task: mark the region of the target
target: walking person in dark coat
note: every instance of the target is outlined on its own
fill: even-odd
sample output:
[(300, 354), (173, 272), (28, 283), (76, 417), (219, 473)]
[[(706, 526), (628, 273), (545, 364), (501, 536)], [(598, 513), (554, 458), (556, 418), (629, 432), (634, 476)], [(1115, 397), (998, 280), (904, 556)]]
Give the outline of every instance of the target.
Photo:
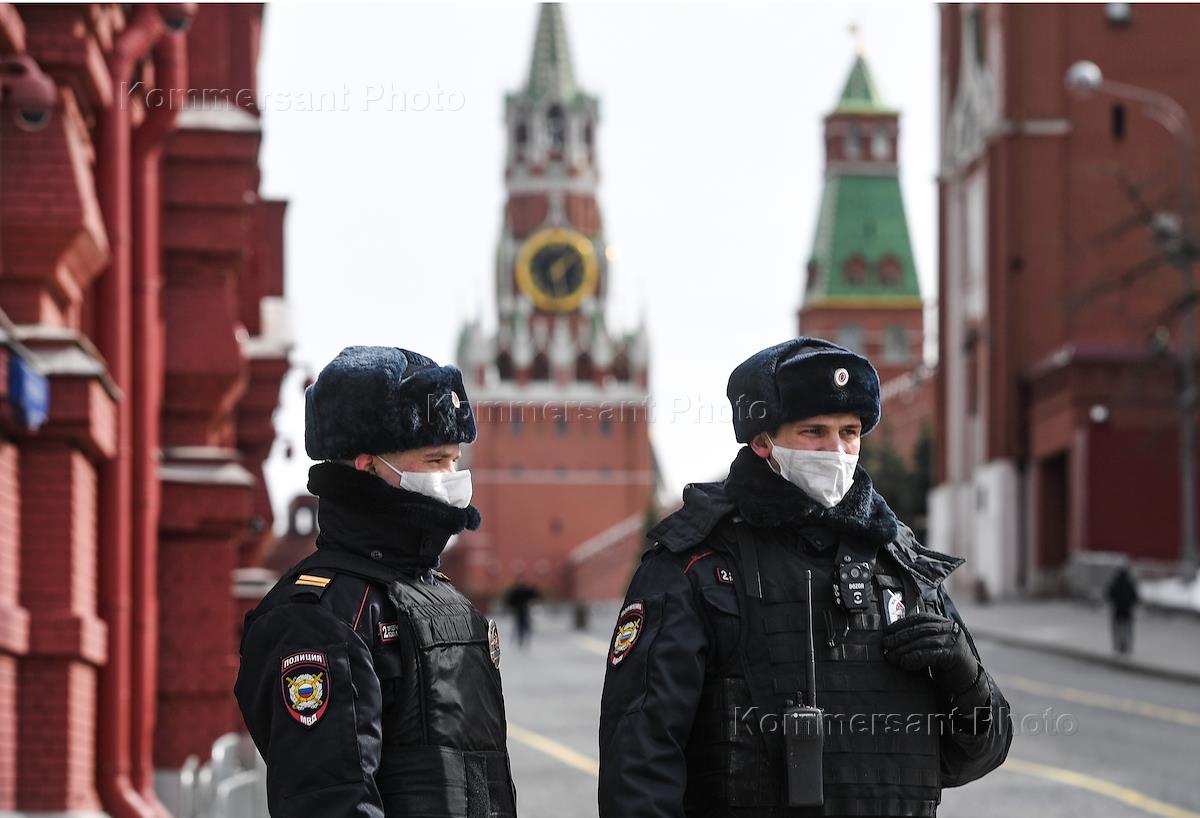
[(1112, 605), (1111, 628), (1114, 650), (1121, 655), (1130, 654), (1133, 646), (1133, 611), (1139, 600), (1136, 582), (1127, 567), (1121, 567), (1107, 587), (1106, 598)]
[(402, 818), (414, 816), (513, 818), (515, 797), (507, 751), (497, 629), (435, 568), (450, 536), (480, 526), (480, 514), (471, 504), (470, 472), (454, 469), (463, 444), (475, 440), (476, 428), (459, 370), (405, 349), (350, 346), (327, 366), (306, 393), (305, 443), (309, 457), (322, 461), (310, 469), (308, 489), (319, 498), (317, 551), (291, 568), (246, 619), (235, 695), (252, 738), (266, 762), (270, 814), (292, 818)]
[(536, 588), (523, 580), (519, 580), (505, 595), (504, 600), (505, 604), (513, 614), (518, 646), (524, 648), (532, 634), (532, 604), (541, 598), (541, 592)]
[(599, 818), (799, 818), (803, 816), (934, 816), (944, 787), (965, 785), (1003, 763), (1012, 737), (1008, 704), (988, 672), (942, 582), (964, 560), (928, 550), (899, 522), (857, 462), (860, 441), (880, 420), (879, 378), (867, 359), (819, 338), (798, 338), (757, 353), (734, 370), (727, 387), (740, 449), (725, 481), (687, 485), (682, 508), (649, 532), (652, 543), (631, 583), (609, 649), (601, 707)]

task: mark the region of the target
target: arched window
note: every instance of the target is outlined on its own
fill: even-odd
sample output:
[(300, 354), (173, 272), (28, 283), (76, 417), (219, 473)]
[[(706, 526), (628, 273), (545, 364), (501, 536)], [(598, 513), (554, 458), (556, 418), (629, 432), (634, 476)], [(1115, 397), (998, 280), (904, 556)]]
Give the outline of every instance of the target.
[(849, 127), (846, 135), (844, 153), (846, 158), (851, 159), (859, 159), (862, 155), (862, 131), (860, 126), (856, 123), (852, 123)]
[(547, 121), (550, 143), (552, 150), (561, 151), (565, 145), (566, 137), (566, 122), (563, 110), (560, 105), (556, 104), (550, 107), (547, 114)]
[(879, 126), (873, 132), (871, 146), (871, 156), (876, 160), (886, 160), (891, 158), (891, 137), (887, 128), (883, 126)]
[(890, 254), (883, 257), (879, 264), (878, 269), (879, 281), (882, 286), (897, 286), (901, 283), (902, 275), (902, 267), (899, 260), (896, 256)]
[(859, 326), (852, 324), (846, 324), (839, 329), (837, 343), (841, 346), (852, 351), (861, 351), (862, 347), (862, 331)]
[(884, 359), (889, 362), (896, 363), (904, 363), (909, 360), (910, 354), (907, 329), (902, 325), (891, 325), (886, 328), (884, 347)]
[(846, 283), (852, 286), (862, 286), (866, 284), (867, 278), (867, 265), (865, 259), (859, 254), (855, 253), (846, 261), (844, 269)]
[(525, 150), (528, 140), (528, 129), (526, 124), (523, 122), (517, 125), (514, 134), (514, 141), (516, 149), (516, 156), (518, 160), (523, 160), (525, 155)]

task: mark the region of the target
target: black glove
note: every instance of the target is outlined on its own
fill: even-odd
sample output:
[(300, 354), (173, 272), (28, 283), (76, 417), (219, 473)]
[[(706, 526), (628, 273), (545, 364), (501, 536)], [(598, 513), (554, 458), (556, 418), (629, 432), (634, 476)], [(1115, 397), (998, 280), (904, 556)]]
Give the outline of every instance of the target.
[(901, 618), (883, 629), (882, 645), (885, 658), (905, 670), (919, 672), (928, 667), (932, 672), (935, 684), (947, 695), (953, 698), (963, 694), (975, 684), (981, 669), (962, 630), (957, 621), (929, 612), (922, 612)]

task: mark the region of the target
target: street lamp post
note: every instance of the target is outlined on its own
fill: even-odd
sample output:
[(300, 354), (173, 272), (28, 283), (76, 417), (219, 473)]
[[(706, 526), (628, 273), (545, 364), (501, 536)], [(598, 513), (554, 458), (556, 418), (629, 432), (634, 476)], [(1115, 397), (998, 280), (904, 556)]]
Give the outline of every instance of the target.
[(1181, 520), (1180, 569), (1186, 579), (1193, 579), (1197, 569), (1196, 442), (1195, 410), (1197, 398), (1195, 371), (1196, 341), (1195, 307), (1196, 287), (1193, 263), (1196, 246), (1193, 235), (1191, 214), (1193, 191), (1194, 136), (1190, 120), (1185, 110), (1177, 101), (1162, 93), (1128, 84), (1106, 80), (1096, 63), (1080, 60), (1069, 67), (1065, 79), (1067, 88), (1080, 97), (1102, 94), (1138, 104), (1145, 115), (1162, 125), (1175, 137), (1179, 152), (1178, 224), (1173, 226), (1163, 225), (1168, 259), (1182, 273), (1184, 310), (1181, 316), (1180, 381)]

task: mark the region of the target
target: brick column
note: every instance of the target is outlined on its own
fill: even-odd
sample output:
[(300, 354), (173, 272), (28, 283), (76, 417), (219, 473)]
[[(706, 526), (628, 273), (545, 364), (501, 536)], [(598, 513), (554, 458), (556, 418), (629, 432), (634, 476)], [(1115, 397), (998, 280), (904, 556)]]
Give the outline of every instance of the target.
[(62, 362), (47, 350), (43, 369), (51, 370), (51, 421), (34, 437), (22, 443), (19, 455), (20, 550), (21, 576), (19, 604), (30, 611), (29, 648), (17, 667), (17, 805), (21, 810), (68, 811), (100, 811), (95, 778), (95, 729), (97, 708), (105, 705), (96, 699), (97, 668), (106, 660), (106, 626), (97, 614), (98, 548), (96, 508), (98, 462), (112, 456), (115, 449), (114, 392), (98, 378), (52, 371)]
[(17, 754), (18, 692), (17, 673), (19, 659), (28, 649), (28, 613), (19, 603), (18, 592), (20, 577), (19, 450), (13, 441), (0, 437), (0, 811), (15, 809), (17, 790)]
[(163, 504), (158, 581), (162, 616), (159, 663), (159, 710), (154, 745), (157, 770), (178, 770), (190, 754), (206, 755), (215, 739), (232, 729), (232, 690), (238, 663), (236, 635), (241, 625), (232, 596), (233, 573), (238, 561), (237, 535), (241, 534), (251, 513), (256, 479), (236, 462), (236, 451), (217, 449), (168, 450), (161, 471), (163, 483)]

